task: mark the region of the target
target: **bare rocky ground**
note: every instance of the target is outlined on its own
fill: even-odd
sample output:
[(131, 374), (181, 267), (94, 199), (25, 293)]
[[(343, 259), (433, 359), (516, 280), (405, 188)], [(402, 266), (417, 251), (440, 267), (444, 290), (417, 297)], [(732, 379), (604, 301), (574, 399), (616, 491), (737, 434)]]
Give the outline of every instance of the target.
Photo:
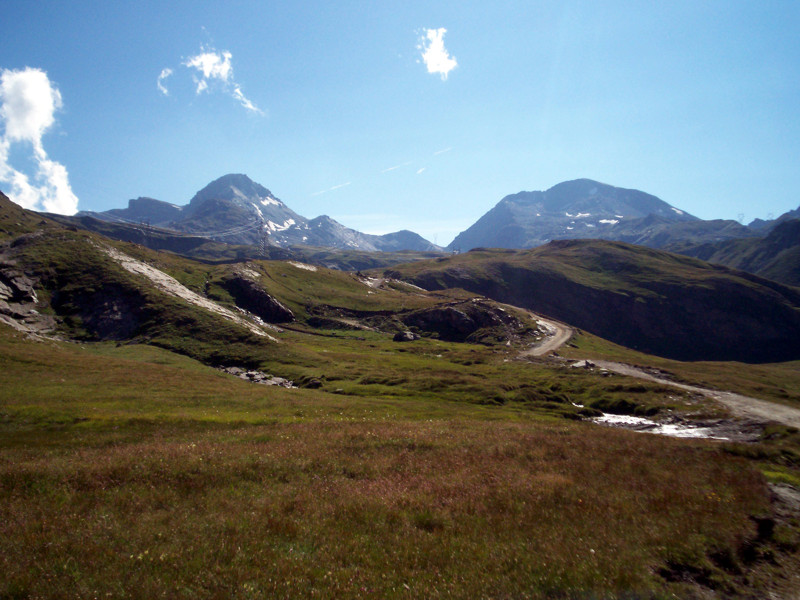
[(283, 387), (288, 388), (296, 388), (293, 381), (255, 370), (248, 370), (237, 367), (227, 367), (219, 369), (226, 373), (253, 383)]
[(55, 329), (56, 323), (53, 317), (41, 314), (36, 309), (38, 299), (34, 288), (35, 282), (29, 278), (11, 263), (0, 257), (0, 321), (16, 330), (33, 335), (50, 333)]

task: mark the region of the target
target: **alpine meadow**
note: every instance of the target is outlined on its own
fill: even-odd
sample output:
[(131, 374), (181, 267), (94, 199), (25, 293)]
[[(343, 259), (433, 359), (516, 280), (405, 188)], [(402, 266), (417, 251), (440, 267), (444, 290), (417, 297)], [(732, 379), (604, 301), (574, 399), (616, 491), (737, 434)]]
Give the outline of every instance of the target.
[(624, 2), (381, 3), (175, 2), (154, 4), (8, 1), (0, 9), (0, 505), (0, 599), (330, 599), (797, 600), (800, 596), (800, 176), (796, 159), (800, 150), (800, 7), (790, 3), (676, 2), (661, 6)]

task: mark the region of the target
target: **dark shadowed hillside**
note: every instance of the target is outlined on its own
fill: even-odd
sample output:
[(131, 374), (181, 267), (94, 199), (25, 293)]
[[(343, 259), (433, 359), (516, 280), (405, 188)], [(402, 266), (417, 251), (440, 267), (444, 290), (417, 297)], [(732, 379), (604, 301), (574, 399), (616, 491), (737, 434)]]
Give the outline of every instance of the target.
[(626, 346), (667, 357), (691, 360), (777, 361), (800, 358), (800, 290), (748, 274), (687, 257), (618, 242), (577, 240), (555, 242), (530, 250), (475, 250), (461, 255), (399, 267), (386, 272), (427, 289), (463, 288), (497, 300), (539, 311)]
[(790, 285), (800, 286), (800, 219), (780, 220), (764, 237), (728, 240), (720, 242), (711, 242), (700, 244), (676, 244), (671, 250), (712, 262), (743, 270)]

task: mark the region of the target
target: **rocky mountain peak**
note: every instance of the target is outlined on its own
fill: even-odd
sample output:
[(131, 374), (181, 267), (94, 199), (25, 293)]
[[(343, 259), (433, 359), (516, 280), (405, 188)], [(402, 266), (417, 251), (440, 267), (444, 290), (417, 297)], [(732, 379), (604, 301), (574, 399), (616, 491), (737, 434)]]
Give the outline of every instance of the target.
[(310, 220), (295, 212), (273, 195), (271, 191), (242, 174), (227, 174), (213, 181), (197, 192), (186, 206), (177, 206), (149, 198), (141, 198), (130, 201), (128, 208), (87, 214), (103, 220), (136, 222), (146, 221), (151, 225), (235, 244), (262, 244), (266, 240), (270, 246), (285, 247), (297, 245), (355, 249), (367, 251), (386, 251), (403, 250), (436, 251), (441, 249), (415, 234), (388, 234), (384, 236), (365, 234), (344, 226), (325, 214)]
[(272, 204), (283, 205), (281, 201), (274, 197), (271, 191), (259, 184), (253, 181), (246, 174), (227, 174), (213, 181), (197, 192), (190, 202), (191, 207), (210, 199), (258, 203), (266, 205)]
[(475, 247), (527, 248), (543, 244), (553, 239), (602, 238), (618, 239), (620, 234), (630, 223), (639, 219), (657, 217), (670, 223), (697, 221), (696, 217), (674, 207), (655, 196), (633, 189), (620, 188), (584, 178), (559, 183), (545, 191), (524, 191), (507, 196), (471, 227), (457, 236), (448, 248), (465, 250)]

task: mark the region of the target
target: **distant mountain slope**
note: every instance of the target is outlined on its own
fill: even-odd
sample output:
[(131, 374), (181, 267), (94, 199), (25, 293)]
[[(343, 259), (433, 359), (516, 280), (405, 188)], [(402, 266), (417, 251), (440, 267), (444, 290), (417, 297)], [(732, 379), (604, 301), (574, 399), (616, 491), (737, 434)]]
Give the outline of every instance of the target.
[(187, 206), (178, 206), (149, 198), (130, 199), (128, 209), (116, 209), (99, 213), (81, 213), (106, 220), (148, 224), (233, 244), (258, 245), (266, 233), (269, 245), (281, 247), (302, 245), (370, 251), (384, 251), (407, 250), (427, 252), (441, 250), (415, 233), (405, 231), (380, 236), (362, 233), (344, 226), (327, 216), (321, 216), (310, 220), (296, 213), (266, 188), (242, 174), (228, 174), (212, 182), (196, 193)]
[(670, 249), (683, 254), (746, 271), (790, 285), (800, 286), (800, 219), (781, 220), (769, 230), (765, 237), (748, 238), (698, 244), (676, 244)]
[(800, 290), (752, 275), (684, 256), (618, 242), (591, 240), (556, 241), (530, 250), (476, 250), (451, 257), (405, 265), (387, 270), (386, 275), (403, 279), (428, 290), (462, 288), (496, 300), (528, 308), (559, 319), (610, 340), (646, 352), (683, 360), (735, 360), (753, 362), (768, 362), (800, 358)]
[(657, 249), (669, 249), (671, 245), (679, 243), (697, 243), (716, 242), (747, 237), (756, 237), (756, 233), (737, 222), (732, 220), (708, 220), (676, 221), (653, 215), (622, 223), (611, 231), (607, 231), (601, 239), (606, 239), (646, 246)]
[(519, 248), (535, 247), (553, 239), (614, 237), (617, 229), (624, 230), (628, 236), (633, 235), (626, 226), (628, 221), (654, 216), (668, 223), (699, 221), (695, 217), (670, 205), (656, 197), (637, 190), (619, 188), (587, 179), (580, 179), (561, 183), (543, 192), (522, 192), (507, 196), (468, 229), (457, 236), (448, 248), (463, 251), (478, 247)]
[(800, 219), (800, 206), (797, 209), (791, 210), (779, 216), (778, 218), (769, 220), (763, 220), (759, 218), (752, 221), (748, 226), (751, 229), (760, 233), (764, 233), (770, 230), (782, 222), (795, 219)]

